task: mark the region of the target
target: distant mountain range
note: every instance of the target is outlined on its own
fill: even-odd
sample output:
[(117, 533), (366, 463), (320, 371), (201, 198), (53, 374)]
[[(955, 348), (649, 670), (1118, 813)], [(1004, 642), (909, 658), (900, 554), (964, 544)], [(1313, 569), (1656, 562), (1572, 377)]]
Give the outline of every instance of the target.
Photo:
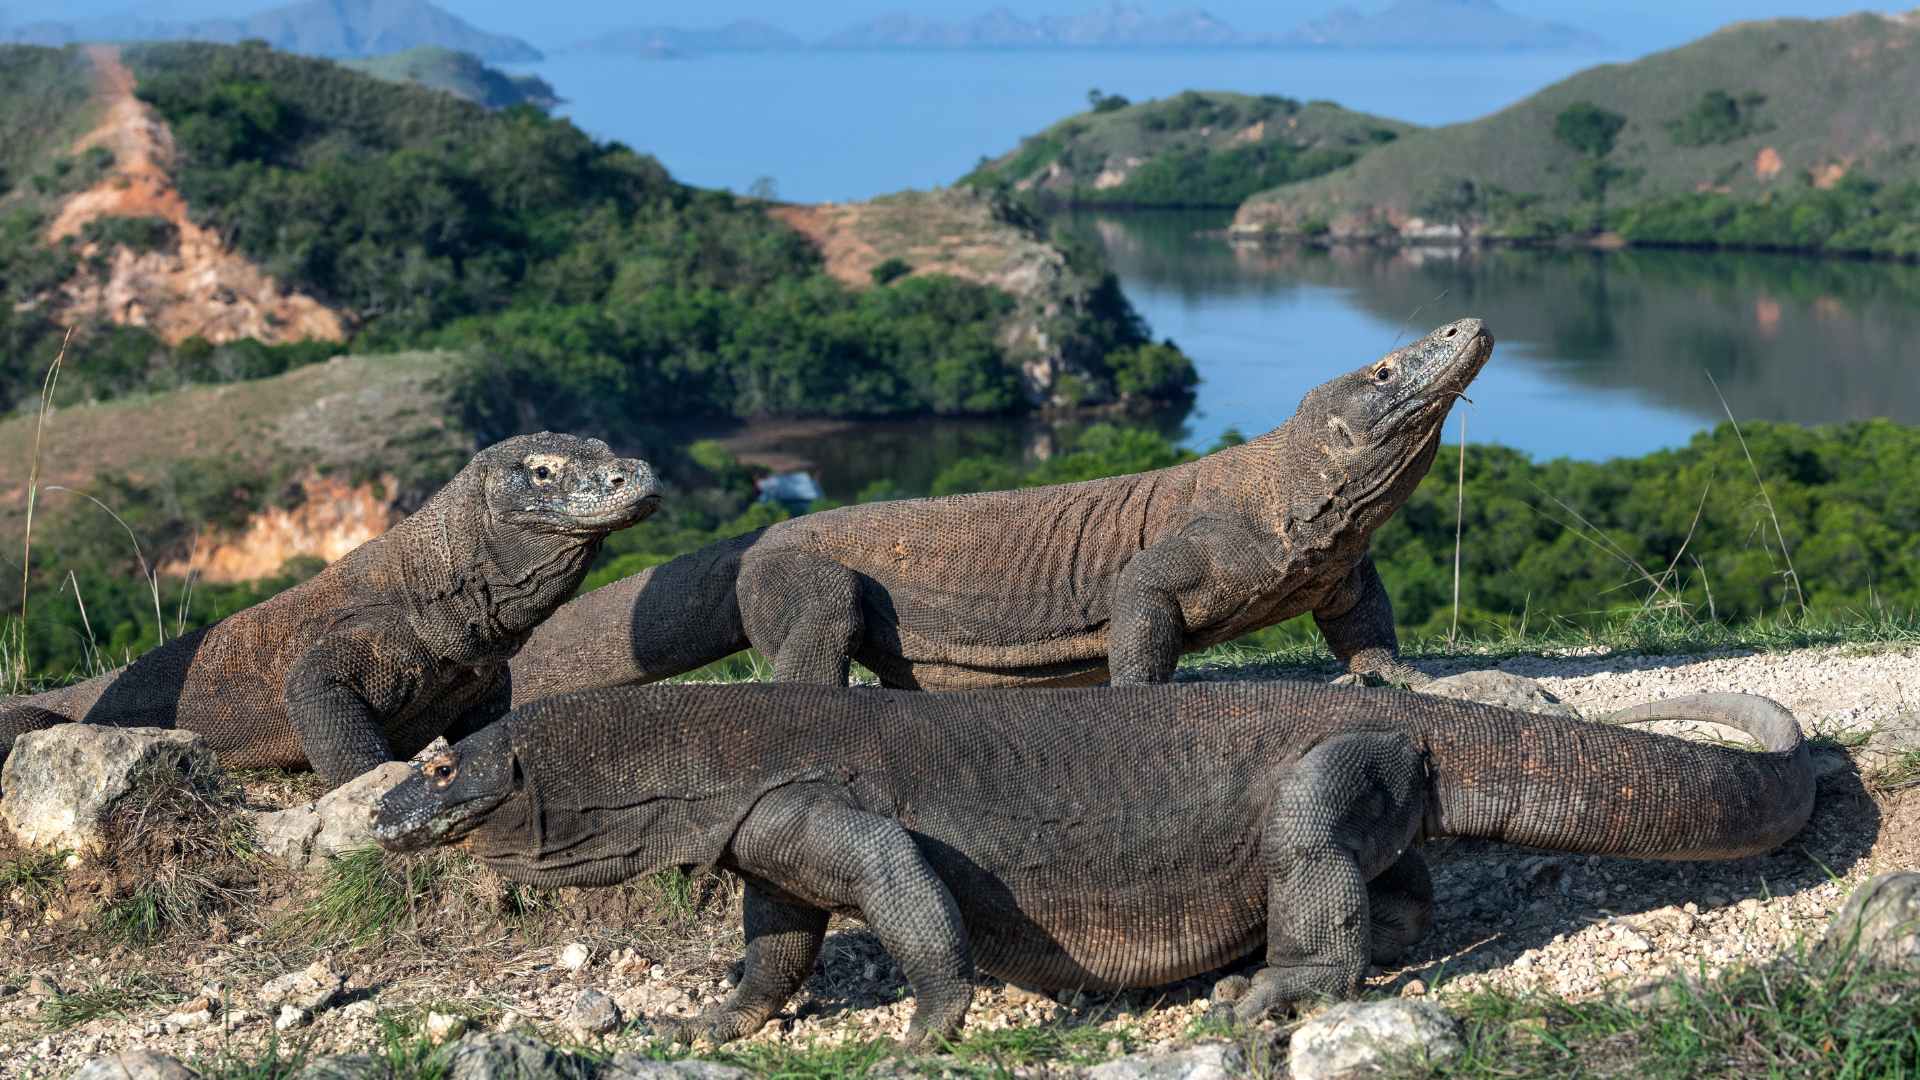
[(1502, 50), (1525, 49), (1603, 49), (1606, 40), (1575, 27), (1515, 14), (1503, 8), (1493, 0), (1399, 0), (1384, 12), (1370, 16), (1346, 5), (1295, 30), (1287, 37), (1295, 44), (1349, 48), (1476, 48)]
[(1584, 30), (1511, 12), (1492, 0), (1397, 0), (1385, 11), (1370, 15), (1347, 5), (1283, 33), (1244, 31), (1197, 7), (1157, 16), (1141, 5), (1120, 2), (1080, 15), (1025, 17), (1001, 6), (969, 19), (943, 20), (903, 10), (851, 26), (812, 43), (763, 22), (737, 22), (715, 30), (701, 31), (652, 26), (603, 35), (578, 47), (600, 51), (688, 53), (816, 48), (845, 49), (1190, 48), (1482, 48), (1488, 50), (1557, 49), (1594, 50), (1606, 48), (1606, 41)]
[(1158, 18), (1139, 6), (1116, 4), (1107, 10), (1072, 16), (1044, 16), (1027, 20), (1002, 7), (962, 22), (946, 22), (902, 12), (884, 16), (830, 35), (820, 45), (829, 48), (955, 48), (1228, 46), (1263, 43), (1258, 35), (1247, 35), (1202, 10), (1193, 9)]
[(689, 29), (664, 26), (640, 26), (608, 33), (580, 43), (575, 47), (589, 51), (643, 53), (666, 56), (703, 52), (791, 50), (805, 48), (808, 44), (796, 35), (767, 23), (753, 20), (739, 20), (715, 29)]
[(306, 0), (244, 17), (175, 22), (126, 17), (0, 25), (0, 42), (59, 45), (83, 41), (149, 41), (192, 40), (229, 43), (258, 38), (283, 51), (333, 58), (358, 58), (394, 53), (426, 45), (473, 54), (488, 62), (522, 62), (543, 59), (541, 52), (521, 39), (484, 31), (424, 0)]

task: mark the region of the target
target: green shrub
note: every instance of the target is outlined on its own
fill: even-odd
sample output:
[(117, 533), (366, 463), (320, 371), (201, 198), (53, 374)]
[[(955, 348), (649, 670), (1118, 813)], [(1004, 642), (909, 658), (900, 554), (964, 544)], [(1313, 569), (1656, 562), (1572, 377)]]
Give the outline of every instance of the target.
[(179, 230), (172, 221), (161, 217), (148, 216), (144, 217), (108, 217), (96, 218), (82, 227), (81, 236), (83, 243), (96, 244), (105, 249), (125, 247), (137, 252), (161, 251), (167, 253), (178, 249)]
[(876, 286), (885, 286), (912, 273), (912, 267), (905, 260), (895, 257), (886, 259), (873, 267), (870, 272), (871, 279)]
[(1583, 154), (1595, 158), (1605, 157), (1613, 149), (1617, 136), (1626, 123), (1626, 118), (1622, 115), (1600, 107), (1590, 102), (1578, 102), (1556, 115), (1553, 135), (1557, 140)]
[(1679, 146), (1694, 147), (1727, 143), (1747, 135), (1771, 129), (1771, 125), (1757, 121), (1754, 114), (1766, 99), (1759, 93), (1748, 93), (1736, 99), (1721, 89), (1707, 91), (1689, 112), (1665, 125), (1674, 143)]
[(1113, 353), (1106, 360), (1112, 371), (1115, 389), (1124, 398), (1169, 398), (1189, 394), (1198, 382), (1198, 375), (1186, 356), (1169, 342), (1164, 344), (1146, 343)]

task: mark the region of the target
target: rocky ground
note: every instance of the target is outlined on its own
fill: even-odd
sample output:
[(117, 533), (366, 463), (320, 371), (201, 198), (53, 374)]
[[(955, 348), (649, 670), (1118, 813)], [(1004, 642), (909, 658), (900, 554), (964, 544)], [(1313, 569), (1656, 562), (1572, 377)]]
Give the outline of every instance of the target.
[[(480, 1043), (477, 1033), (524, 1029), (602, 1060), (619, 1051), (656, 1055), (643, 1021), (690, 1014), (725, 994), (739, 947), (737, 888), (727, 880), (660, 878), (616, 890), (539, 895), (513, 888), (458, 856), (411, 862), (360, 854), (303, 875), (270, 866), (231, 876), (196, 864), (98, 858), (70, 869), (33, 871), (26, 852), (0, 848), (0, 1056), (8, 1076), (63, 1077), (96, 1056), (140, 1049), (170, 1054), (216, 1075), (282, 1075), (236, 1070), (272, 1055), (381, 1054), (399, 1070), (439, 1042), (464, 1038), (461, 1076), (489, 1076), (506, 1044)], [(1819, 741), (1821, 785), (1813, 823), (1793, 843), (1767, 856), (1725, 863), (1654, 863), (1541, 853), (1479, 842), (1440, 842), (1429, 847), (1438, 893), (1436, 929), (1401, 965), (1375, 972), (1370, 989), (1414, 1010), (1391, 1019), (1417, 1028), (1479, 991), (1537, 992), (1576, 1002), (1661, 980), (1774, 961), (1815, 940), (1855, 887), (1881, 871), (1920, 868), (1920, 687), (1909, 689), (1920, 647), (1830, 649), (1750, 655), (1522, 657), (1499, 662), (1589, 716), (1683, 692), (1730, 689), (1765, 694), (1789, 706)], [(1270, 1023), (1264, 1039), (1220, 1044), (1208, 1008), (1235, 987), (1214, 977), (1123, 995), (1040, 995), (984, 979), (968, 1019), (968, 1047), (924, 1067), (963, 1072), (1070, 1070), (1132, 1053), (1189, 1052), (1175, 1076), (1283, 1071), (1288, 1033), (1297, 1055), (1359, 1021), (1330, 1012), (1305, 1031)], [(886, 1056), (872, 1040), (899, 1036), (913, 1004), (896, 969), (870, 933), (841, 922), (804, 994), (729, 1059), (769, 1073), (801, 1046), (838, 1071), (857, 1071)], [(176, 924), (158, 915), (151, 944), (127, 930), (126, 899), (146, 880), (197, 873), (211, 884)], [(309, 780), (249, 775), (237, 797), (258, 810), (293, 805), (316, 794)], [(599, 1075), (640, 1075), (652, 1066), (630, 1057)], [(1435, 674), (1489, 666), (1468, 660), (1421, 664)], [(1225, 672), (1238, 677), (1286, 673), (1242, 665)], [(1042, 1042), (1049, 1065), (1022, 1067)], [(1126, 1062), (1099, 1075), (1143, 1075)], [(1331, 1075), (1295, 1060), (1294, 1075)]]

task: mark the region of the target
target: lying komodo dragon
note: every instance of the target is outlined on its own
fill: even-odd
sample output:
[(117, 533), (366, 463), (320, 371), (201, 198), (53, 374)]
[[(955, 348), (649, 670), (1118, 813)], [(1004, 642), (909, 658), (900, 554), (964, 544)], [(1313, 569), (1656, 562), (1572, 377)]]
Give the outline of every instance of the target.
[(411, 756), (442, 732), (456, 739), (500, 715), (507, 706), (505, 663), (536, 625), (575, 591), (606, 535), (644, 519), (658, 504), (653, 473), (644, 461), (614, 457), (605, 442), (563, 434), (543, 433), (512, 438), (485, 449), (416, 512), (296, 587), (151, 651), (121, 669), (72, 686), (0, 704), (0, 759), (21, 733), (69, 721), (120, 726), (180, 727), (201, 733), (224, 764), (244, 766), (313, 767), (332, 787), (396, 756)]
[(719, 543), (589, 593), (563, 606), (512, 662), (513, 703), (571, 690), (658, 680), (754, 646), (773, 659), (776, 680), (845, 685), (851, 656), (890, 686), (937, 690), (982, 687), (1167, 681), (1182, 654), (1309, 612), (1348, 669), (1414, 684), (1425, 677), (1399, 662), (1390, 604), (1368, 552), (1369, 536), (1403, 503), (1429, 469), (1448, 410), (1490, 356), (1493, 341), (1478, 320), (1467, 318), (1309, 392), (1287, 424), (1251, 442), (1168, 469), (1066, 485), (854, 506), (809, 515)]
[(1743, 695), (1700, 695), (1634, 708), (1610, 720), (1682, 718), (1723, 722), (1757, 738), (1762, 753), (1395, 690), (1274, 682), (922, 694), (774, 685), (617, 687), (535, 701), (435, 756), (380, 799), (372, 832), (382, 845), (403, 851), (456, 841), (509, 878), (545, 885), (610, 885), (671, 866), (716, 866), (745, 879), (745, 973), (730, 998), (676, 1033), (726, 1040), (756, 1031), (808, 977), (831, 912), (859, 913), (899, 964), (917, 999), (908, 1043), (952, 1034), (964, 1018), (974, 966), (1017, 984), (1050, 989), (1148, 987), (1211, 971), (1264, 950), (1265, 961), (1236, 1011), (1247, 1020), (1306, 996), (1353, 994), (1371, 959), (1388, 960), (1426, 931), (1433, 889), (1415, 844), (1436, 837), (1477, 837), (1560, 851), (1664, 859), (1726, 859), (1766, 852), (1798, 833), (1811, 812), (1815, 778), (1795, 719), (1772, 701)]

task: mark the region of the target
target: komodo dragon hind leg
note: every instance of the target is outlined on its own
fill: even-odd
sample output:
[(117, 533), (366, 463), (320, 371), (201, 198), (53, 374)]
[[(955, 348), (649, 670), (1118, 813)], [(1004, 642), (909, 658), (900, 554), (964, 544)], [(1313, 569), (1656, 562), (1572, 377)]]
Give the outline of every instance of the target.
[(736, 589), (742, 620), (751, 644), (773, 659), (775, 680), (845, 687), (848, 683), (851, 658), (860, 643), (864, 628), (859, 579), (851, 570), (825, 557), (808, 552), (751, 550), (743, 560)]
[[(973, 996), (972, 965), (967, 935), (956, 900), (899, 822), (852, 807), (843, 793), (823, 785), (804, 784), (777, 790), (757, 803), (736, 832), (728, 851), (731, 867), (748, 879), (768, 883), (785, 895), (806, 897), (824, 907), (857, 909), (904, 974), (917, 1004), (902, 1045), (915, 1050), (957, 1033)], [(741, 985), (775, 987), (778, 980), (755, 971), (755, 956), (750, 950)]]
[(717, 1043), (748, 1036), (759, 1030), (804, 983), (810, 973), (822, 945), (829, 918), (827, 910), (778, 898), (751, 880), (745, 888), (743, 920), (746, 948), (741, 980), (725, 1001), (691, 1020), (655, 1023), (656, 1033), (681, 1043), (703, 1037)]
[[(1355, 733), (1325, 740), (1285, 773), (1270, 804), (1260, 846), (1269, 887), (1266, 965), (1255, 973), (1251, 987), (1235, 1008), (1236, 1018), (1249, 1023), (1307, 998), (1353, 996), (1372, 957), (1374, 931), (1369, 880), (1396, 863), (1417, 831), (1424, 805), (1425, 778), (1419, 753), (1403, 735)], [(1383, 892), (1406, 883), (1400, 875), (1412, 869), (1395, 870)]]
[(1371, 961), (1381, 965), (1395, 963), (1414, 945), (1424, 938), (1431, 926), (1434, 894), (1432, 881), (1426, 862), (1417, 850), (1411, 848), (1367, 885), (1371, 928)]

